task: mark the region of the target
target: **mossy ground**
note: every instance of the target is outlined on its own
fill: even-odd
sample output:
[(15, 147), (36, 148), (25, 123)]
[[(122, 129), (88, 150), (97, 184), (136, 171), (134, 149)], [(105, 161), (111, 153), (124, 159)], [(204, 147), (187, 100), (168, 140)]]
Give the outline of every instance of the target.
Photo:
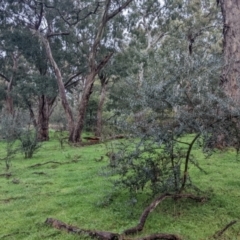
[[(17, 155), (11, 162), (10, 177), (0, 176), (0, 214), (1, 220), (0, 239), (89, 239), (84, 236), (78, 236), (54, 229), (44, 224), (46, 218), (51, 217), (58, 219), (64, 222), (84, 228), (111, 231), (120, 233), (125, 229), (136, 224), (143, 209), (150, 203), (149, 196), (143, 193), (139, 193), (139, 200), (135, 206), (131, 204), (125, 190), (112, 192), (112, 185), (108, 178), (102, 176), (102, 168), (109, 164), (106, 154), (106, 146), (102, 144), (80, 147), (70, 146), (66, 143), (62, 149), (57, 139), (53, 139), (49, 142), (44, 143), (41, 149), (36, 153), (32, 159), (24, 159), (22, 155)], [(236, 158), (235, 151), (216, 152), (207, 160), (200, 151), (194, 150), (199, 162), (208, 174), (204, 174), (192, 165), (190, 169), (191, 175), (195, 185), (209, 194), (210, 200), (203, 203), (197, 203), (191, 200), (184, 199), (176, 201), (168, 199), (163, 202), (150, 214), (142, 235), (146, 235), (159, 232), (174, 233), (190, 240), (199, 239), (212, 239), (213, 234), (222, 228), (232, 220), (239, 220), (236, 224), (227, 230), (219, 239), (240, 239), (240, 175), (239, 170), (240, 162)], [(64, 164), (50, 163), (42, 166), (30, 167), (30, 166), (50, 161), (59, 162)], [(4, 161), (0, 161), (0, 174), (6, 173)], [(0, 153), (4, 156), (4, 145), (0, 149)], [(102, 156), (104, 157), (102, 161), (95, 161)]]

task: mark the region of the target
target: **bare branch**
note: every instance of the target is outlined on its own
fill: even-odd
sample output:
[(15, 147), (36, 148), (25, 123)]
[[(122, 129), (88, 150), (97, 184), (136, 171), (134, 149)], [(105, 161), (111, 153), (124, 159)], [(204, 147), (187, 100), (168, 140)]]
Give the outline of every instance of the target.
[(100, 6), (100, 2), (97, 2), (96, 6), (93, 11), (89, 11), (86, 15), (81, 18), (79, 17), (81, 16), (79, 16), (81, 12), (90, 7), (89, 6), (89, 5), (82, 9), (79, 9), (76, 13), (76, 20), (73, 22), (71, 22), (64, 16), (63, 15), (59, 9), (53, 6), (47, 5), (45, 2), (44, 4), (46, 8), (48, 8), (55, 9), (58, 13), (63, 21), (69, 25), (70, 26), (76, 25), (78, 22), (85, 19), (89, 16), (93, 14), (96, 14), (97, 11)]
[(225, 226), (224, 228), (217, 232), (213, 235), (214, 238), (218, 238), (230, 227), (236, 223), (238, 222), (235, 220), (234, 220), (232, 221)]
[(10, 82), (11, 80), (3, 74), (1, 73), (0, 72), (0, 77), (4, 78), (7, 82)]
[(40, 3), (41, 6), (39, 19), (37, 24), (36, 25), (36, 30), (38, 30), (41, 24), (43, 16), (43, 5), (44, 4)]
[(68, 79), (64, 84), (65, 87), (69, 87), (69, 84), (73, 84), (71, 82), (73, 79), (83, 73), (81, 72), (83, 71), (80, 71), (75, 74), (69, 77)]
[(63, 36), (71, 34), (68, 32), (61, 32), (59, 33), (51, 33), (47, 34), (47, 36), (48, 38), (56, 36)]
[(104, 60), (103, 58), (102, 60), (98, 65), (96, 69), (96, 72), (99, 72), (108, 62), (114, 53), (112, 52), (106, 56), (105, 56)]
[(108, 21), (114, 17), (120, 12), (124, 9), (132, 2), (134, 1), (132, 0), (127, 0), (125, 3), (110, 14), (107, 15), (107, 19), (106, 20)]

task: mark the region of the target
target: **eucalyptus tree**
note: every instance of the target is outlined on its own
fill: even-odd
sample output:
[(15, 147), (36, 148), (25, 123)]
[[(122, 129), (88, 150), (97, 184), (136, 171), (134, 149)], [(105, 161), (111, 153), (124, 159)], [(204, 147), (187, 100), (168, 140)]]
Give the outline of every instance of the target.
[(1, 48), (2, 54), (1, 59), (2, 63), (1, 68), (1, 76), (7, 84), (6, 91), (6, 106), (7, 112), (13, 115), (14, 113), (14, 108), (20, 107), (26, 109), (28, 109), (34, 125), (38, 132), (38, 136), (39, 140), (44, 141), (49, 139), (48, 127), (49, 123), (49, 119), (55, 99), (57, 95), (57, 90), (55, 82), (49, 69), (49, 65), (45, 53), (36, 39), (32, 38), (30, 33), (24, 29), (15, 29), (12, 23), (2, 24)]
[(231, 1), (225, 1), (221, 0), (216, 2), (220, 5), (223, 18), (223, 29), (224, 45), (223, 45), (225, 65), (223, 69), (222, 74), (221, 83), (226, 93), (232, 100), (237, 105), (239, 105), (240, 97), (239, 87), (240, 65), (240, 56), (239, 52), (240, 42), (240, 26), (239, 28), (240, 15), (239, 2), (230, 0)]
[[(187, 50), (190, 58), (192, 53), (197, 53), (202, 50), (205, 45), (205, 52), (216, 52), (221, 53), (222, 49), (221, 24), (221, 17), (218, 12), (215, 1), (205, 1), (136, 1), (131, 8), (133, 13), (128, 15), (129, 27), (128, 35), (129, 41), (124, 43), (123, 49), (114, 60), (115, 68), (115, 74), (119, 76), (124, 82), (125, 88), (129, 86), (125, 93), (129, 92), (132, 84), (132, 95), (136, 93), (136, 89), (142, 85), (143, 79), (149, 77), (145, 75), (152, 64), (158, 64), (150, 59), (154, 59), (155, 55), (161, 53), (162, 58), (169, 54), (173, 54), (177, 57), (175, 50), (179, 55), (181, 51)], [(115, 90), (110, 93), (112, 98), (121, 104), (123, 99), (120, 88), (121, 81), (116, 86)], [(179, 49), (173, 48), (165, 48), (164, 44), (169, 41), (177, 45)]]
[[(80, 141), (81, 132), (83, 128), (86, 109), (95, 79), (96, 75), (107, 63), (113, 54), (115, 40), (116, 30), (120, 28), (122, 21), (118, 22), (119, 18), (124, 18), (120, 14), (133, 0), (120, 1), (116, 2), (110, 0), (102, 1), (26, 1), (28, 0), (17, 3), (12, 3), (8, 10), (11, 13), (9, 19), (14, 16), (18, 23), (22, 22), (22, 26), (30, 30), (34, 36), (40, 40), (46, 52), (48, 60), (50, 62), (57, 81), (59, 94), (68, 120), (69, 133), (69, 141), (76, 142)], [(84, 88), (79, 106), (77, 119), (75, 120), (71, 109), (65, 89), (65, 85), (70, 83), (74, 79), (80, 75), (84, 82)], [(64, 66), (64, 61), (59, 61), (58, 56), (53, 50), (56, 46), (56, 42), (63, 44), (62, 49), (65, 55), (70, 49), (75, 50), (76, 56), (72, 55), (75, 61), (77, 57), (76, 63), (70, 66), (72, 73), (71, 75), (66, 74), (62, 71)]]

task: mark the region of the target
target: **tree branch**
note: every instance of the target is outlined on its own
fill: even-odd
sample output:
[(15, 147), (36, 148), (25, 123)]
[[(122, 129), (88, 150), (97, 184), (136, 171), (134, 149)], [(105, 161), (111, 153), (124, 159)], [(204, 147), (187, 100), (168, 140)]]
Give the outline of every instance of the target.
[(84, 9), (79, 9), (76, 13), (76, 21), (72, 22), (72, 23), (65, 17), (63, 15), (59, 9), (53, 6), (47, 5), (45, 2), (44, 4), (46, 8), (55, 9), (58, 13), (63, 21), (69, 25), (70, 26), (76, 25), (78, 22), (85, 19), (89, 16), (93, 14), (96, 14), (97, 11), (100, 6), (100, 4), (98, 1), (97, 4), (93, 11), (89, 11), (86, 15), (81, 18), (79, 16), (81, 12), (89, 7), (89, 5), (83, 8)]
[(61, 32), (59, 33), (51, 33), (47, 34), (47, 38), (48, 38), (56, 36), (63, 36), (71, 34), (68, 32)]
[(238, 222), (235, 220), (232, 221), (225, 226), (224, 228), (219, 231), (216, 232), (213, 236), (214, 238), (218, 238), (230, 227), (236, 223)]
[[(200, 197), (189, 194), (174, 194), (166, 193), (161, 195), (152, 202), (142, 213), (140, 217), (139, 222), (136, 226), (128, 229), (123, 232), (126, 235), (135, 234), (141, 231), (142, 231), (149, 214), (165, 199), (168, 198), (178, 199), (179, 198), (189, 198), (196, 201), (201, 202), (202, 202), (207, 198), (205, 197)], [(162, 238), (165, 239), (176, 239), (180, 240), (180, 238), (178, 236), (174, 235), (170, 235), (170, 236), (174, 236), (174, 238)], [(145, 239), (155, 239), (153, 238), (142, 238), (142, 240)]]
[(37, 24), (36, 25), (36, 30), (38, 30), (41, 24), (43, 16), (43, 3), (40, 3), (41, 6), (39, 19)]
[(112, 51), (110, 54), (106, 55), (104, 59), (102, 59), (100, 63), (98, 65), (96, 69), (96, 72), (99, 72), (108, 62), (114, 53)]
[(81, 72), (83, 71), (80, 71), (75, 74), (69, 77), (68, 79), (64, 84), (65, 87), (68, 87), (70, 83), (73, 79), (83, 73)]
[(1, 73), (0, 72), (0, 77), (4, 78), (7, 82), (10, 82), (11, 80), (3, 74)]
[(106, 21), (108, 21), (114, 17), (120, 12), (128, 6), (133, 0), (127, 0), (126, 2), (121, 5), (123, 6), (121, 6), (117, 9), (111, 13), (107, 15), (107, 17)]

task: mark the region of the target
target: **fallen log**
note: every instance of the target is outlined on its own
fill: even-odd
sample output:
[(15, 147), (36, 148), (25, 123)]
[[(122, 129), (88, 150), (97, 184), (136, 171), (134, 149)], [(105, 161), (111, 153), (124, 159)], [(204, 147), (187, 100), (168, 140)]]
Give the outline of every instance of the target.
[[(134, 239), (126, 238), (124, 234), (120, 234), (104, 231), (90, 230), (82, 229), (78, 227), (70, 225), (56, 219), (51, 218), (47, 218), (45, 222), (47, 224), (57, 229), (66, 231), (69, 233), (80, 234), (84, 234), (91, 237), (91, 238), (95, 238), (101, 240), (134, 240)], [(181, 238), (176, 235), (172, 234), (158, 233), (160, 234), (155, 234), (135, 239), (135, 240), (181, 240)]]
[(117, 240), (119, 239), (119, 235), (120, 234), (103, 231), (90, 230), (82, 229), (78, 227), (69, 225), (60, 221), (56, 219), (51, 218), (47, 218), (45, 222), (47, 224), (57, 229), (64, 230), (70, 233), (80, 234), (84, 234), (89, 236), (93, 238), (96, 238), (102, 240)]

